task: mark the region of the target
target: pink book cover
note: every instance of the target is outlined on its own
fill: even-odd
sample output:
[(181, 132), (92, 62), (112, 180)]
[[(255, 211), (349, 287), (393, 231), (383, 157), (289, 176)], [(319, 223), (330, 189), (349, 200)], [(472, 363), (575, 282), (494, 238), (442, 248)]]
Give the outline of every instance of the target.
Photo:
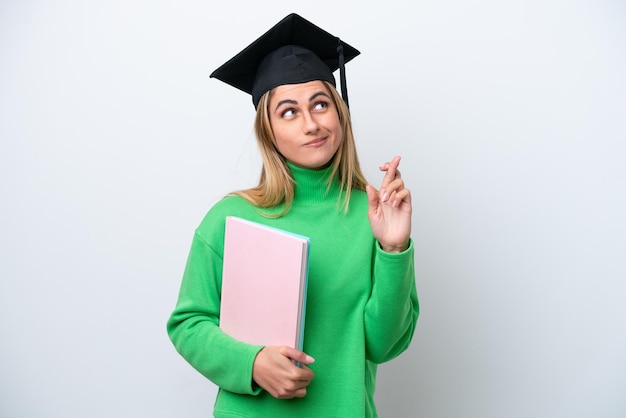
[(220, 316), (220, 328), (229, 335), (243, 342), (258, 345), (286, 345), (302, 350), (308, 273), (309, 238), (236, 217), (226, 217)]

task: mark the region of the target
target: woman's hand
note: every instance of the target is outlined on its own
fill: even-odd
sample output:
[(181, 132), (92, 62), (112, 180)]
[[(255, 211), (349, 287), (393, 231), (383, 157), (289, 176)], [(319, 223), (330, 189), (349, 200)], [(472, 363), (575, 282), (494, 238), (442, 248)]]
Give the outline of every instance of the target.
[[(306, 394), (306, 388), (314, 377), (313, 371), (304, 365), (313, 363), (314, 359), (302, 352), (293, 348), (285, 346), (271, 346), (264, 348), (258, 353), (253, 366), (253, 378), (254, 382), (269, 393), (275, 398), (286, 399), (297, 397), (304, 397)], [(295, 365), (293, 361), (303, 363), (301, 368)]]
[(380, 170), (386, 172), (379, 192), (372, 185), (367, 185), (366, 189), (369, 203), (368, 216), (373, 234), (385, 252), (402, 252), (408, 248), (411, 229), (411, 220), (412, 208), (410, 191), (404, 187), (404, 182), (397, 168), (400, 162), (400, 156), (395, 156), (392, 161), (381, 165)]

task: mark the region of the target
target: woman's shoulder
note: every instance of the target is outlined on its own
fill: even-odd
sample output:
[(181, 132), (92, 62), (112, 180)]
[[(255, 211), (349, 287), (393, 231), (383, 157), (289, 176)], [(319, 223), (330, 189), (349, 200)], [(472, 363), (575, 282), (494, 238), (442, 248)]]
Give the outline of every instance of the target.
[(223, 232), (226, 218), (228, 216), (248, 217), (256, 211), (255, 207), (248, 201), (241, 197), (236, 195), (227, 195), (219, 200), (210, 208), (201, 221), (197, 228), (196, 232), (203, 236), (211, 236), (218, 232)]
[(243, 213), (254, 211), (255, 209), (251, 202), (238, 195), (226, 195), (219, 200), (211, 207), (207, 213), (207, 216), (237, 216)]

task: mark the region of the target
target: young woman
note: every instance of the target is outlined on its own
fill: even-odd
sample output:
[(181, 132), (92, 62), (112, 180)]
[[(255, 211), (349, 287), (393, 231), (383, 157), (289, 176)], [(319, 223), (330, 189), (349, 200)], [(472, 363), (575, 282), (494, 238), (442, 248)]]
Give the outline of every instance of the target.
[[(337, 39), (296, 15), (290, 15), (225, 65), (227, 76), (219, 78), (251, 94), (256, 108), (255, 131), (263, 161), (259, 184), (253, 188), (232, 193), (211, 208), (195, 232), (177, 303), (167, 325), (170, 337), (180, 354), (195, 368), (220, 388), (214, 407), (215, 417), (376, 417), (374, 396), (377, 364), (393, 359), (408, 347), (413, 335), (419, 311), (415, 285), (411, 231), (411, 197), (397, 169), (401, 158), (397, 157), (379, 167), (385, 174), (379, 190), (368, 184), (361, 173), (347, 105), (336, 90), (332, 73), (347, 57), (341, 57), (331, 66), (320, 58), (327, 53), (321, 46), (330, 37), (331, 54), (337, 54)], [(230, 337), (219, 328), (222, 260), (226, 216), (237, 216), (309, 237), (311, 241), (303, 352), (291, 347), (251, 345)], [(250, 68), (252, 81), (242, 88), (228, 78), (235, 68)], [(339, 41), (341, 47), (354, 56), (359, 52)]]

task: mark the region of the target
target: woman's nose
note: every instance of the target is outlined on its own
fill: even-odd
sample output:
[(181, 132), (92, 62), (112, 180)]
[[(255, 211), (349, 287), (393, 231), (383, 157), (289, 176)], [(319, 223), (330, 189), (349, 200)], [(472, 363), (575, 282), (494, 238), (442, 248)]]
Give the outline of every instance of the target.
[(319, 130), (319, 125), (317, 121), (314, 116), (310, 113), (308, 112), (304, 112), (303, 114), (304, 120), (304, 124), (303, 129), (306, 134), (315, 133)]

